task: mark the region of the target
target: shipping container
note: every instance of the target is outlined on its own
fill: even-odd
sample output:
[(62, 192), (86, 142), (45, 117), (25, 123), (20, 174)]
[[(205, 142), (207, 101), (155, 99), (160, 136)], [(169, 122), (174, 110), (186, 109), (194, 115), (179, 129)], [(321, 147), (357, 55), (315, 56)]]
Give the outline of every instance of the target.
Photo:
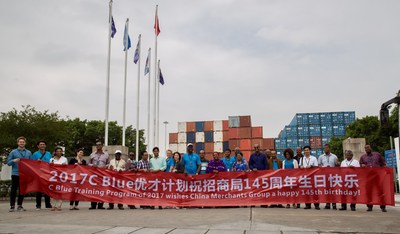
[(264, 149), (263, 140), (264, 139), (252, 139), (251, 142), (251, 150), (253, 149), (256, 144), (258, 144), (260, 148), (260, 149)]
[(186, 153), (187, 152), (186, 143), (179, 143), (178, 146), (178, 152), (182, 154)]
[(178, 131), (179, 133), (186, 132), (186, 122), (178, 122)]
[(174, 144), (169, 144), (169, 149), (173, 152), (177, 152), (178, 150), (178, 144), (176, 143), (172, 143)]
[(229, 139), (239, 139), (240, 137), (239, 132), (239, 128), (229, 128), (228, 135), (229, 135)]
[(228, 131), (229, 129), (229, 120), (224, 120), (222, 121), (223, 125), (223, 131)]
[(205, 132), (205, 142), (213, 142), (214, 141), (213, 138), (214, 135), (212, 131), (208, 131), (210, 132)]
[(275, 141), (275, 149), (283, 149), (287, 148), (286, 143), (286, 139), (284, 138), (276, 138)]
[(275, 149), (275, 147), (274, 138), (264, 138), (263, 141), (263, 149)]
[(297, 137), (298, 135), (297, 131), (297, 127), (291, 126), (285, 126), (284, 130), (283, 131), (287, 134), (281, 138), (287, 137), (288, 138)]
[[(223, 150), (226, 151), (228, 149), (230, 149), (229, 145), (229, 141), (223, 141)], [(233, 148), (232, 150), (234, 150)]]
[(308, 118), (309, 124), (312, 125), (319, 125), (321, 123), (320, 120), (320, 115), (317, 113), (309, 113)]
[(308, 137), (309, 135), (309, 127), (307, 126), (298, 126), (297, 129), (299, 139), (301, 137)]
[(196, 122), (187, 122), (186, 125), (186, 132), (196, 132)]
[(284, 149), (278, 149), (280, 150), (276, 150), (277, 156), (277, 158), (281, 160), (285, 160), (284, 156), (283, 152), (284, 154)]
[(222, 132), (223, 134), (223, 141), (229, 141), (230, 140), (229, 135), (229, 131), (224, 131)]
[(204, 132), (196, 132), (196, 142), (205, 142), (205, 136)]
[(223, 132), (221, 131), (214, 131), (213, 141), (214, 140), (216, 142), (222, 142), (223, 140)]
[(322, 141), (321, 136), (311, 136), (310, 139), (310, 145), (312, 149), (318, 148), (322, 148)]
[(317, 158), (323, 154), (324, 154), (324, 150), (322, 149), (315, 149), (316, 153), (316, 156)]
[(298, 142), (299, 147), (309, 146), (310, 145), (310, 141), (309, 138), (300, 138), (299, 137)]
[(207, 153), (205, 153), (205, 158), (209, 161), (213, 159), (213, 153), (211, 152)]
[(196, 132), (204, 132), (204, 121), (197, 121), (196, 124)]
[(229, 128), (236, 128), (240, 126), (240, 121), (239, 116), (229, 116)]
[(236, 139), (230, 139), (229, 142), (229, 147), (231, 150), (237, 148), (235, 147), (240, 147), (240, 140)]
[(213, 125), (214, 131), (223, 131), (223, 121), (221, 120), (217, 120), (215, 121), (214, 121)]
[(344, 112), (344, 124), (347, 125), (348, 125), (354, 122), (355, 120), (355, 112)]
[(324, 124), (322, 125), (321, 126), (321, 136), (329, 137), (333, 136), (333, 129), (331, 124)]
[(332, 124), (332, 114), (328, 112), (324, 112), (319, 114), (320, 118), (321, 125), (322, 124)]
[(205, 121), (204, 124), (204, 130), (207, 131), (214, 131), (213, 123), (215, 122), (211, 121)]
[(247, 162), (249, 162), (251, 154), (254, 152), (250, 151), (241, 151), (243, 155), (243, 156)]
[(192, 143), (196, 142), (195, 138), (196, 134), (195, 132), (187, 132), (187, 134), (186, 139), (188, 143)]
[(204, 144), (205, 152), (210, 153), (214, 152), (214, 143), (212, 142), (205, 142)]
[(178, 143), (178, 133), (169, 133), (169, 142), (170, 144), (177, 143)]
[(249, 116), (239, 116), (239, 126), (242, 127), (251, 127), (251, 116), (247, 115)]
[(184, 132), (179, 132), (178, 135), (178, 143), (186, 143), (187, 141), (186, 136), (188, 135)]
[(312, 149), (310, 153), (310, 155), (315, 157), (318, 158), (317, 153), (315, 149)]
[(217, 152), (223, 152), (223, 143), (221, 142), (214, 142), (214, 151)]
[(251, 127), (243, 127), (239, 128), (239, 135), (240, 139), (247, 139), (252, 138), (252, 134), (251, 136), (252, 131)]
[(327, 145), (330, 141), (331, 137), (324, 137), (324, 135), (321, 139), (322, 145), (323, 147), (326, 143)]
[(333, 124), (344, 123), (344, 113), (342, 112), (333, 112), (332, 115), (332, 122)]
[(202, 150), (205, 150), (205, 143), (201, 142), (197, 142), (196, 145), (196, 152), (199, 153), (201, 149)]
[(284, 128), (283, 131), (282, 129), (278, 135), (278, 138), (286, 138), (287, 137), (287, 133), (286, 132)]
[(287, 138), (286, 141), (286, 147), (289, 148), (293, 149), (295, 152), (295, 150), (298, 146), (298, 138)]
[(261, 126), (257, 126), (259, 127), (252, 127), (252, 132), (251, 134), (252, 138), (261, 138), (259, 139), (263, 138), (263, 127)]
[(321, 125), (310, 125), (309, 128), (309, 136), (321, 136)]
[(250, 139), (241, 139), (240, 142), (240, 150), (244, 150), (242, 151), (248, 150), (252, 150), (252, 140)]
[(309, 124), (308, 115), (307, 113), (299, 113), (297, 114), (296, 115), (297, 125), (307, 125)]
[(345, 135), (346, 131), (345, 127), (347, 127), (343, 124), (336, 124), (338, 125), (333, 125), (333, 135), (336, 137), (340, 137)]

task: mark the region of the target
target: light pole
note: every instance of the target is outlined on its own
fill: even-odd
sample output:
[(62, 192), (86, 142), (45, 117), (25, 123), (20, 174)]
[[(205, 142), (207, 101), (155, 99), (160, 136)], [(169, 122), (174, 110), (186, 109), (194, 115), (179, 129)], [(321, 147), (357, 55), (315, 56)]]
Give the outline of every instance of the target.
[(164, 121), (163, 123), (165, 126), (165, 148), (164, 152), (168, 151), (167, 150), (167, 129), (168, 121)]

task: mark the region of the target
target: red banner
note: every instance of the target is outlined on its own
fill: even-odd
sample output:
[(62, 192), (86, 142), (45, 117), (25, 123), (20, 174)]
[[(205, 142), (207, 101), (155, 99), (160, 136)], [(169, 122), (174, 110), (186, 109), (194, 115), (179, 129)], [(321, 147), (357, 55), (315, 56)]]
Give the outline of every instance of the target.
[(187, 176), (180, 174), (160, 172), (154, 173), (115, 172), (110, 170), (78, 165), (71, 165), (65, 166), (53, 165), (39, 161), (21, 159), (19, 164), (20, 184), (21, 193), (38, 192), (43, 192), (52, 197), (65, 200), (79, 200), (108, 202), (132, 205), (173, 206), (237, 206), (306, 203), (348, 203), (386, 205), (394, 205), (393, 172), (391, 168), (319, 168), (307, 169), (271, 170), (252, 172), (227, 172), (194, 176)]

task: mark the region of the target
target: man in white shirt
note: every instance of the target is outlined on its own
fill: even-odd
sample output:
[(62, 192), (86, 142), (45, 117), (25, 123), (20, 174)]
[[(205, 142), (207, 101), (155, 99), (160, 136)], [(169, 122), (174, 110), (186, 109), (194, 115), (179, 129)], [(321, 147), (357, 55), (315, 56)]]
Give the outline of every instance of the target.
[[(107, 167), (108, 169), (120, 172), (125, 171), (126, 167), (126, 163), (125, 160), (121, 159), (121, 154), (123, 153), (119, 150), (116, 150), (115, 153), (115, 158), (110, 161), (109, 165), (107, 165)], [(109, 208), (108, 206), (107, 210), (110, 210), (114, 209), (114, 203), (109, 203)], [(124, 210), (123, 205), (124, 204), (118, 204), (118, 209), (123, 210)]]
[[(324, 147), (324, 154), (320, 155), (318, 159), (318, 163), (320, 167), (334, 167), (339, 166), (339, 164), (338, 157), (334, 154), (331, 153), (329, 144), (325, 144)], [(332, 209), (334, 210), (338, 209), (336, 207), (336, 203), (332, 203)], [(326, 203), (326, 205), (324, 209), (330, 209), (330, 203)]]
[[(304, 146), (303, 151), (304, 149), (304, 157), (301, 158), (299, 164), (299, 168), (304, 169), (312, 168), (313, 167), (318, 167), (318, 162), (317, 158), (311, 155), (311, 147), (309, 146)], [(311, 203), (306, 203), (304, 209), (311, 209)], [(319, 203), (314, 203), (315, 208), (316, 210), (320, 210)]]
[[(349, 167), (353, 168), (356, 167), (360, 167), (360, 162), (355, 159), (353, 159), (353, 152), (350, 150), (346, 150), (345, 153), (345, 157), (346, 159), (341, 162), (341, 167)], [(347, 205), (346, 203), (342, 203), (341, 208), (338, 210), (345, 210), (347, 209)], [(356, 209), (356, 204), (350, 204), (350, 207), (352, 211), (355, 211)]]

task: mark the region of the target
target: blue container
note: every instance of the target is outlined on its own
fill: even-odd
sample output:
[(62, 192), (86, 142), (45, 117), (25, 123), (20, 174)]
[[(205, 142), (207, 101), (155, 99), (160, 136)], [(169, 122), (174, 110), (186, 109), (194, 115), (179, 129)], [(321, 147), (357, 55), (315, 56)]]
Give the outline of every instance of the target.
[(331, 137), (327, 137), (325, 136), (324, 138), (324, 136), (321, 138), (322, 144), (323, 147), (325, 144), (329, 144)]
[(321, 123), (320, 120), (320, 115), (317, 113), (309, 113), (308, 116), (308, 123), (311, 125), (319, 125)]
[(193, 132), (187, 132), (187, 136), (186, 134), (187, 139), (186, 139), (188, 143), (192, 143), (196, 142), (195, 139), (195, 133)]
[(307, 125), (309, 124), (308, 115), (307, 113), (298, 113), (297, 115), (296, 113), (297, 125)]
[(335, 137), (339, 137), (344, 136), (346, 132), (345, 127), (347, 127), (343, 124), (336, 124), (338, 125), (333, 125), (333, 134)]
[(275, 138), (275, 149), (285, 149), (287, 147), (286, 144), (286, 139), (284, 138)]
[(196, 144), (196, 152), (199, 153), (201, 149), (202, 150), (205, 150), (204, 143), (203, 142), (199, 142), (197, 143)]
[(287, 138), (286, 140), (286, 144), (287, 148), (290, 148), (294, 150), (295, 152), (295, 150), (298, 146), (298, 138)]
[(332, 122), (333, 124), (344, 123), (344, 112), (332, 112)]
[(332, 125), (330, 124), (322, 124), (321, 127), (321, 136), (329, 137), (333, 136), (333, 132)]
[(320, 155), (324, 154), (324, 150), (321, 148), (317, 148), (316, 150), (315, 148), (316, 154), (315, 156), (318, 158)]
[(319, 114), (320, 118), (321, 125), (322, 124), (332, 124), (332, 114), (328, 112), (324, 112)]
[(285, 126), (284, 131), (286, 132), (286, 136), (282, 136), (285, 137), (289, 138), (296, 137), (298, 136), (297, 131), (297, 127), (293, 126)]
[(229, 116), (229, 128), (236, 128), (240, 126), (240, 120), (239, 116)]
[(297, 129), (297, 131), (299, 138), (302, 137), (308, 137), (309, 135), (309, 127), (307, 126), (298, 126)]
[[(224, 141), (223, 144), (223, 149), (225, 152), (228, 148), (229, 150), (229, 141)], [(235, 150), (233, 149), (232, 149), (230, 150)]]
[(299, 138), (298, 141), (298, 146), (300, 147), (309, 146), (310, 144), (309, 138)]
[(282, 129), (278, 135), (279, 138), (286, 138), (287, 137), (287, 133), (286, 132), (284, 128), (283, 131)]
[(354, 122), (355, 120), (355, 112), (344, 112), (344, 124), (347, 125), (348, 125)]
[(309, 136), (321, 136), (321, 126), (319, 125), (310, 125), (309, 128)]
[(283, 154), (284, 150), (282, 149), (278, 149), (280, 150), (276, 150), (277, 154), (277, 158), (283, 160), (285, 159)]
[(214, 132), (212, 131), (207, 131), (209, 132), (205, 132), (205, 142), (213, 142), (213, 138)]
[(297, 126), (298, 125), (297, 122), (297, 115), (295, 115), (292, 119), (289, 125), (292, 126)]
[(204, 132), (204, 121), (199, 121), (197, 122), (196, 123), (196, 132)]

